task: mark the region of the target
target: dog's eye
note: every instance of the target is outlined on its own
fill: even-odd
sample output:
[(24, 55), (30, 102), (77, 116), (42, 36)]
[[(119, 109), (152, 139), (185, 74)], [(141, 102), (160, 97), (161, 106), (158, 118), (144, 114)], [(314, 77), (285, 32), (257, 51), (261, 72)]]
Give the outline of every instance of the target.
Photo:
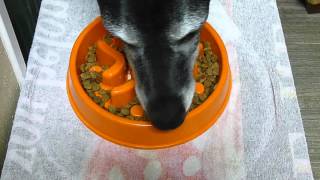
[(198, 31), (194, 31), (190, 32), (182, 38), (179, 40), (178, 39), (178, 43), (183, 43), (187, 42), (191, 40), (197, 35), (198, 35)]

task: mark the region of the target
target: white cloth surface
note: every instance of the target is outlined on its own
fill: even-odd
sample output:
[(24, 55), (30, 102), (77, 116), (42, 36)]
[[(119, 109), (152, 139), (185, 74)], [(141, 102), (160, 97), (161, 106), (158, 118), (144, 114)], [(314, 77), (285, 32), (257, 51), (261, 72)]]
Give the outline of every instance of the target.
[(300, 179), (313, 179), (298, 102), (280, 20), (275, 0), (238, 1), (232, 0), (211, 0), (209, 16), (208, 20), (218, 32), (226, 44), (233, 76), (233, 87), (230, 101), (224, 113), (215, 125), (197, 139), (180, 146), (162, 150), (147, 151), (125, 148), (103, 140), (88, 129), (78, 120), (68, 101), (65, 86), (66, 75), (71, 48), (78, 35), (88, 23), (100, 14), (95, 0), (43, 0), (28, 63), (27, 75), (20, 96), (1, 179), (108, 179), (217, 179), (221, 180), (252, 179)]

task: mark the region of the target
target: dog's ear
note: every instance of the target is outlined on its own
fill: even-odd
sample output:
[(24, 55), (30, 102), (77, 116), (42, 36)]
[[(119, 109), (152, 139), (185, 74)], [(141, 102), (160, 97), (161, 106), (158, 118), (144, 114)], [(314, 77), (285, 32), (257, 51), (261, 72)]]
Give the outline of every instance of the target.
[(121, 0), (97, 0), (99, 7), (101, 15), (104, 18), (102, 19), (107, 19), (111, 21), (116, 22), (118, 21), (121, 15)]
[(192, 12), (196, 12), (200, 15), (208, 15), (209, 9), (210, 0), (186, 0), (188, 1), (187, 4), (189, 4), (189, 10)]
[(209, 8), (210, 0), (187, 0), (189, 4), (192, 4), (192, 6), (205, 8)]

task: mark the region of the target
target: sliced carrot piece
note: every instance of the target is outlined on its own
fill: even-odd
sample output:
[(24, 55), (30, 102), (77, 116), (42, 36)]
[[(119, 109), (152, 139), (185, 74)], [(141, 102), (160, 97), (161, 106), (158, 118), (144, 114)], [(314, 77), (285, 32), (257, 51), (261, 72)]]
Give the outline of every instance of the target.
[(102, 71), (102, 67), (101, 67), (97, 65), (93, 66), (92, 66), (89, 71), (94, 72), (100, 73)]
[(102, 98), (102, 96), (97, 90), (95, 93), (95, 96)]
[(202, 83), (198, 83), (197, 81), (195, 88), (196, 93), (200, 95), (203, 94), (205, 89), (203, 84)]
[(202, 43), (200, 42), (198, 46), (199, 50), (199, 54), (200, 56), (204, 55), (204, 47)]
[(105, 102), (104, 107), (104, 108), (108, 109), (109, 105), (110, 107), (111, 101), (112, 100), (109, 100)]
[(198, 73), (199, 73), (199, 69), (197, 64), (194, 65), (193, 74), (194, 78), (197, 77)]
[(130, 112), (131, 115), (135, 117), (143, 117), (144, 113), (144, 112), (143, 108), (139, 105), (133, 105), (135, 106), (131, 107)]

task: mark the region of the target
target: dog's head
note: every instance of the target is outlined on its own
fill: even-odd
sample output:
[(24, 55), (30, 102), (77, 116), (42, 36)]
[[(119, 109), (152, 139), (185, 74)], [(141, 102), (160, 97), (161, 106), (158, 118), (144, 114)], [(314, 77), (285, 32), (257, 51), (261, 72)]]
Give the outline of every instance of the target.
[(135, 74), (136, 80), (136, 93), (149, 118), (155, 126), (161, 129), (172, 129), (178, 127), (183, 121), (191, 104), (194, 91), (195, 84), (192, 73), (195, 60), (198, 54), (199, 32), (200, 28), (207, 18), (209, 9), (209, 0), (123, 0), (98, 0), (102, 16), (107, 29), (114, 35), (122, 39), (125, 44), (125, 49), (126, 56)]

